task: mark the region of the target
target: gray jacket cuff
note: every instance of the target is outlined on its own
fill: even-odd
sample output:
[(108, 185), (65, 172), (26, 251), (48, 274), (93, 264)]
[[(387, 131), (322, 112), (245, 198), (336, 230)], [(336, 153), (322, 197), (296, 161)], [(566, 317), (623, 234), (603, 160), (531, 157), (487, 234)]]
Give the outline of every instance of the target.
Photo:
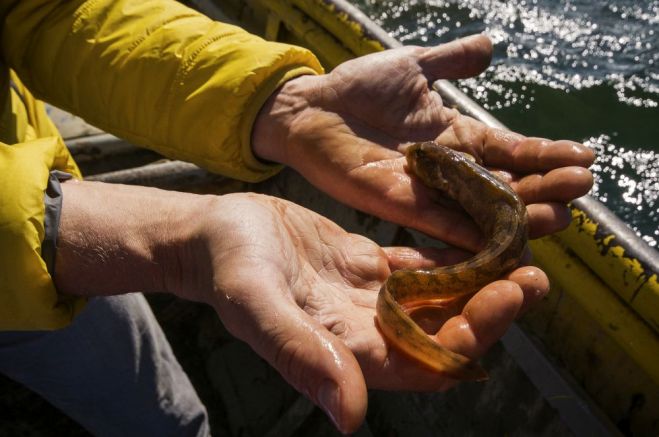
[(44, 196), (45, 209), (44, 224), (45, 235), (41, 248), (41, 255), (52, 278), (55, 274), (55, 259), (57, 247), (57, 241), (63, 197), (60, 182), (73, 178), (72, 175), (58, 170), (53, 170), (50, 173), (48, 182)]

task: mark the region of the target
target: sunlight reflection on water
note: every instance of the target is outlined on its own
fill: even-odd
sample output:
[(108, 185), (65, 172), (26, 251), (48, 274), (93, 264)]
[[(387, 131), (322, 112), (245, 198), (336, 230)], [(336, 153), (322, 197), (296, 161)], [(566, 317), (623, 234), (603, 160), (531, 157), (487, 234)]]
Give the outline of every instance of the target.
[(588, 1), (521, 0), (517, 1), (487, 0), (407, 0), (399, 1), (357, 0), (356, 4), (403, 44), (433, 45), (473, 33), (487, 32), (496, 46), (492, 66), (478, 78), (459, 81), (458, 85), (506, 125), (525, 134), (579, 140), (593, 148), (599, 154), (594, 166), (595, 184), (592, 194), (607, 205), (639, 233), (650, 246), (656, 247), (659, 239), (659, 215), (657, 202), (659, 185), (659, 1), (608, 0)]

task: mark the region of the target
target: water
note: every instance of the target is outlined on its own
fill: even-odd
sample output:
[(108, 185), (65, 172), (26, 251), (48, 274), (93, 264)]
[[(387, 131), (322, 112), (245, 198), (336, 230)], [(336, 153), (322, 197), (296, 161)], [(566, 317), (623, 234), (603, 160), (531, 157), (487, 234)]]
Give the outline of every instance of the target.
[(610, 208), (636, 231), (651, 246), (657, 248), (659, 234), (659, 0), (607, 0), (520, 0), (404, 0), (400, 1), (358, 0), (353, 2), (403, 44), (433, 45), (478, 32), (488, 32), (495, 45), (493, 65), (479, 78), (460, 81), (458, 86), (510, 128), (524, 134), (552, 138), (565, 138), (583, 142), (596, 150), (598, 158), (592, 168), (596, 182), (591, 193)]

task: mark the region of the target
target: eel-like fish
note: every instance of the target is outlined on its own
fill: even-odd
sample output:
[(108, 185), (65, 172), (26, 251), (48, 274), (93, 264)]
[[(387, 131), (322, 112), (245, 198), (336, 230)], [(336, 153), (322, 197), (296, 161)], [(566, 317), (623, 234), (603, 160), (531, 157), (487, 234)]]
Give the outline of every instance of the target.
[(442, 347), (420, 328), (406, 312), (406, 308), (416, 308), (474, 293), (487, 284), (496, 280), (518, 265), (526, 244), (528, 231), (526, 206), (511, 188), (465, 155), (433, 142), (412, 144), (406, 151), (408, 168), (428, 186), (439, 190), (458, 202), (473, 219), (489, 240), (483, 250), (467, 261), (454, 265), (424, 270), (399, 270), (392, 273), (380, 290), (377, 303), (377, 318), (380, 329), (388, 343), (433, 370), (459, 380), (487, 380), (487, 374), (479, 364), (466, 357)]

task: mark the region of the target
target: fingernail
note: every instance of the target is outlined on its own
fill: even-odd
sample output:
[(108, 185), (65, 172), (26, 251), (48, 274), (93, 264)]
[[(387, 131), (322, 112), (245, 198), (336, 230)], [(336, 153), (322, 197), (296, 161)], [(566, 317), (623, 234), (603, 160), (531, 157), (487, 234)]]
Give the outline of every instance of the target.
[(330, 418), (339, 431), (344, 432), (341, 427), (339, 418), (340, 406), (340, 393), (338, 385), (333, 380), (325, 379), (321, 385), (316, 396), (321, 407)]

